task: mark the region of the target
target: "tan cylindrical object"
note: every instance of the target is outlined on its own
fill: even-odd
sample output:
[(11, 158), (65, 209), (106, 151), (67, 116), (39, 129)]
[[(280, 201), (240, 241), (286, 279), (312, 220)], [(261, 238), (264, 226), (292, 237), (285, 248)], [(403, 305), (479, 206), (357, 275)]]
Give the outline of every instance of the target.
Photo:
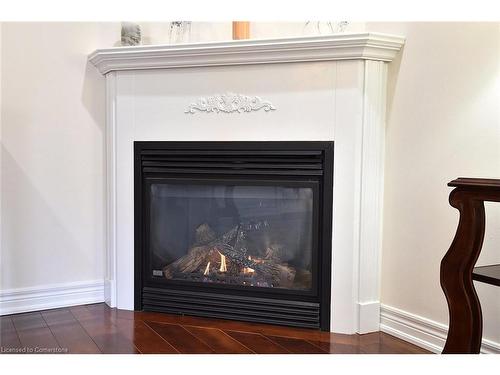
[(250, 22), (246, 21), (233, 21), (232, 25), (233, 39), (234, 40), (245, 39), (249, 39), (250, 37)]

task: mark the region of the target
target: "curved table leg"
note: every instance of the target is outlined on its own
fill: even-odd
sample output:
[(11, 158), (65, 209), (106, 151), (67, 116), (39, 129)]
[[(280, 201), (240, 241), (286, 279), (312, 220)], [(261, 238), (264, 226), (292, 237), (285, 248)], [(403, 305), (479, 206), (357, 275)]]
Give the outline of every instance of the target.
[(441, 286), (447, 299), (450, 317), (448, 337), (442, 353), (480, 353), (482, 330), (482, 316), (480, 303), (475, 290), (472, 279), (473, 268), (479, 256), (484, 238), (485, 220), (484, 201), (473, 199), (468, 192), (457, 188), (450, 193), (450, 204), (459, 210), (460, 218), (456, 234), (450, 248), (442, 260), (440, 274)]

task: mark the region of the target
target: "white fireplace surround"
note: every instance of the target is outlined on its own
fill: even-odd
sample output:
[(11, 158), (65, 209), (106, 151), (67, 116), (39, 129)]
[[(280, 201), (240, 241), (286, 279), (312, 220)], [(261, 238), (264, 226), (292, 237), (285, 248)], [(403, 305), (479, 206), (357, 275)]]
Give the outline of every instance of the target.
[(405, 42), (403, 37), (370, 33), (277, 39), (232, 41), (197, 44), (120, 47), (96, 50), (88, 58), (106, 78), (107, 98), (107, 242), (105, 292), (106, 303), (113, 307), (132, 310), (134, 297), (134, 248), (133, 141), (335, 141), (334, 168), (331, 331), (341, 333), (363, 333), (380, 330), (380, 265), (387, 66)]

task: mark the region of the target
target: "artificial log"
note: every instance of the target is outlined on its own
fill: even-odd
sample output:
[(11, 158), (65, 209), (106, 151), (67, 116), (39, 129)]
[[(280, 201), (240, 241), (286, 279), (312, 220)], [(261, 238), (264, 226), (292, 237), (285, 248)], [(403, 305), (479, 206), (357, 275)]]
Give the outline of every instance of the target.
[(197, 245), (201, 245), (208, 244), (215, 240), (216, 240), (216, 234), (209, 225), (205, 223), (197, 227), (195, 233), (196, 239), (196, 243)]
[(189, 273), (196, 272), (202, 269), (207, 266), (208, 261), (215, 265), (213, 257), (217, 252), (216, 250), (207, 246), (198, 246), (196, 247), (192, 247), (188, 252), (188, 254), (178, 259), (164, 268), (163, 271), (165, 277), (169, 279), (173, 278), (175, 273), (180, 272), (185, 273)]
[[(239, 224), (218, 238), (214, 239), (215, 234), (208, 224), (202, 224), (196, 230), (196, 243), (189, 249), (187, 254), (165, 267), (163, 271), (166, 278), (173, 279), (177, 273), (187, 274), (191, 273), (206, 274), (214, 272), (224, 273), (231, 276), (237, 276), (243, 273), (243, 269), (250, 270), (255, 273), (255, 279), (269, 282), (276, 286), (288, 288), (292, 286), (296, 272), (294, 268), (280, 262), (276, 257), (258, 260), (252, 260), (247, 254), (247, 250), (243, 243), (249, 227), (248, 225)], [(227, 270), (221, 265), (224, 256)], [(207, 267), (209, 262), (212, 267)], [(261, 226), (255, 226), (260, 230)], [(269, 255), (270, 250), (266, 251)]]

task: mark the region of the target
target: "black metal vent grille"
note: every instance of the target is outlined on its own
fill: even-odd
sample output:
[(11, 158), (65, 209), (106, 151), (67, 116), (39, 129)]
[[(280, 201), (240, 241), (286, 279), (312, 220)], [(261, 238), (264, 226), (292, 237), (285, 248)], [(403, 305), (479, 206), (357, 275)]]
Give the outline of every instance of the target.
[(230, 150), (141, 150), (141, 165), (144, 173), (177, 173), (186, 174), (191, 173), (210, 174), (214, 173), (221, 174), (250, 174), (256, 175), (264, 174), (285, 175), (318, 176), (323, 175), (323, 153), (319, 151), (298, 150), (294, 151), (270, 151), (256, 150), (252, 151)]
[(143, 308), (148, 311), (168, 312), (172, 313), (199, 316), (275, 324), (309, 328), (320, 328), (320, 307), (319, 303), (263, 298), (253, 298), (231, 295), (158, 288), (143, 287)]

